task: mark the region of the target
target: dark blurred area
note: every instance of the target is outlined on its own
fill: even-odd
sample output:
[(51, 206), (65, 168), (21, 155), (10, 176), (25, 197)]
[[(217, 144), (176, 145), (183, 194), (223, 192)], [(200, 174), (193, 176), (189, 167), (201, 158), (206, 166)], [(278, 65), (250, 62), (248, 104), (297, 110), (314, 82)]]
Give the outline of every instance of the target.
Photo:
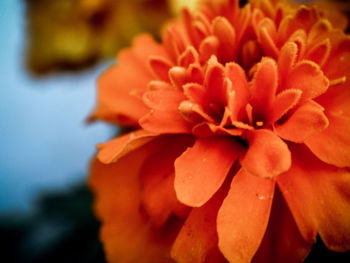
[(37, 201), (33, 211), (29, 213), (11, 213), (0, 217), (0, 232), (1, 262), (14, 263), (56, 263), (54, 262), (75, 263), (79, 262), (86, 263), (101, 263), (105, 262), (102, 246), (98, 237), (99, 223), (95, 218), (92, 209), (93, 196), (86, 186), (82, 184), (74, 187), (68, 191), (50, 192), (41, 196)]
[[(6, 260), (7, 263), (77, 263), (101, 263), (105, 262), (102, 245), (98, 240), (99, 223), (94, 216), (92, 209), (93, 197), (86, 185), (81, 184), (65, 192), (52, 192), (42, 195), (36, 203), (35, 209), (31, 213), (27, 214), (15, 213), (0, 217), (0, 236), (1, 258)], [(306, 258), (305, 263), (327, 262), (332, 263), (346, 263), (350, 262), (350, 252), (339, 253), (328, 250), (319, 238), (308, 257)]]

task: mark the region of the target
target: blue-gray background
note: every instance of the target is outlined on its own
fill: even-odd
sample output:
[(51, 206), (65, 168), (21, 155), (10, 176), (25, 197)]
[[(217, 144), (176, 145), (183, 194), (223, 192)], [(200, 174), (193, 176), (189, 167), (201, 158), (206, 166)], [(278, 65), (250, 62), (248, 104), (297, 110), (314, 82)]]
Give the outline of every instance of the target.
[(101, 123), (86, 125), (84, 121), (93, 108), (95, 102), (96, 90), (95, 85), (97, 77), (108, 65), (102, 64), (92, 69), (76, 74), (56, 76), (50, 76), (43, 79), (34, 79), (25, 71), (24, 62), (26, 34), (25, 29), (25, 11), (24, 0), (0, 0), (0, 31), (1, 35), (0, 44), (0, 213), (19, 210), (29, 210), (35, 200), (41, 193), (54, 190), (68, 189), (78, 182), (85, 180), (88, 170), (89, 159), (94, 155), (96, 143), (104, 141), (111, 137), (114, 132), (113, 128)]

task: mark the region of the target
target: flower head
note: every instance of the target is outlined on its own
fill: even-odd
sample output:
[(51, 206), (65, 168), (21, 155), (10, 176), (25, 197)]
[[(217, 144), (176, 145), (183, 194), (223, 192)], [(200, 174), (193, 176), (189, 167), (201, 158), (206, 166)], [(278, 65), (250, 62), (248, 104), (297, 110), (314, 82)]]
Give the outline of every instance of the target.
[[(184, 10), (181, 19), (170, 23), (165, 29), (161, 45), (146, 35), (138, 36), (130, 49), (122, 51), (118, 57), (119, 63), (103, 74), (99, 81), (99, 98), (94, 117), (134, 127), (134, 131), (99, 146), (100, 150), (93, 167), (92, 185), (97, 194), (97, 212), (103, 222), (102, 239), (106, 246), (107, 256), (111, 261), (119, 259), (128, 261), (137, 253), (146, 262), (163, 262), (171, 258), (179, 262), (247, 262), (254, 261), (283, 262), (288, 259), (292, 262), (302, 261), (307, 255), (318, 233), (328, 248), (338, 251), (350, 250), (350, 106), (349, 66), (350, 56), (350, 39), (343, 31), (346, 23), (331, 12), (322, 12), (314, 6), (300, 6), (281, 0), (255, 0), (241, 8), (235, 0), (203, 1), (195, 13)], [(123, 240), (131, 236), (139, 245), (122, 244)], [(144, 252), (139, 246), (149, 244), (152, 248)], [(126, 225), (131, 214), (136, 222)], [(112, 188), (116, 184), (120, 189), (118, 193)], [(161, 236), (152, 242), (155, 234)], [(125, 218), (117, 215), (126, 212)]]

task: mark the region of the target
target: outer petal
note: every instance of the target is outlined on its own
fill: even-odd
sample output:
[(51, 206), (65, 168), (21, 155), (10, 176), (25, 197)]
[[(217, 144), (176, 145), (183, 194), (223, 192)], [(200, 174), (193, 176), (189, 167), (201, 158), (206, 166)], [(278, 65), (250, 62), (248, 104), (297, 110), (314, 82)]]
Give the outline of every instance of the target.
[(250, 262), (260, 245), (267, 227), (274, 193), (275, 181), (271, 179), (266, 179), (257, 177), (250, 174), (242, 168), (234, 177), (231, 184), (231, 188), (218, 213), (217, 222), (217, 228), (219, 240), (219, 248), (226, 258), (231, 262), (239, 263), (242, 262)]
[(114, 120), (116, 116), (119, 121), (125, 124), (137, 126), (138, 119), (148, 112), (147, 108), (138, 97), (130, 94), (135, 89), (143, 91), (146, 89), (148, 82), (152, 79), (152, 75), (147, 68), (147, 59), (149, 55), (165, 55), (163, 48), (158, 44), (149, 35), (141, 35), (134, 39), (133, 48), (123, 50), (118, 57), (120, 64), (112, 67), (101, 76), (98, 82), (98, 105), (92, 117), (99, 118), (103, 118), (109, 120)]
[(131, 132), (124, 135), (116, 138), (106, 143), (97, 146), (100, 150), (97, 156), (100, 161), (104, 163), (109, 163), (117, 161), (118, 159), (132, 151), (140, 147), (149, 142), (157, 137), (157, 135), (144, 130), (137, 130), (132, 132)]
[(286, 122), (281, 125), (275, 125), (275, 129), (278, 135), (282, 138), (291, 141), (299, 143), (303, 142), (310, 137), (315, 134), (319, 133), (327, 128), (329, 124), (328, 120), (326, 116), (323, 112), (323, 108), (319, 105), (312, 101), (308, 101), (299, 107), (289, 118)]
[(121, 159), (116, 164), (105, 165), (95, 160), (92, 165), (90, 184), (96, 196), (95, 209), (102, 223), (100, 238), (104, 244), (107, 261), (112, 263), (127, 262), (157, 263), (169, 262), (173, 262), (170, 258), (170, 247), (173, 242), (178, 229), (177, 224), (168, 224), (166, 235), (160, 230), (153, 227), (140, 212), (140, 196), (138, 176), (140, 165), (149, 152), (144, 149), (141, 151), (137, 151)]
[(311, 250), (312, 243), (308, 243), (303, 239), (291, 213), (287, 205), (280, 192), (277, 187), (274, 197), (269, 223), (262, 242), (258, 250), (253, 259), (252, 263), (263, 263), (268, 262), (273, 263), (277, 263), (281, 262), (286, 263), (292, 263), (303, 262), (303, 261)]
[(277, 178), (277, 181), (282, 193), (305, 240), (309, 242), (314, 242), (316, 233), (319, 233), (322, 239), (328, 248), (337, 251), (350, 250), (350, 170), (337, 168), (326, 164), (317, 159), (304, 145), (293, 145), (291, 149), (293, 156), (293, 166), (289, 171)]
[(216, 219), (218, 211), (223, 199), (226, 195), (228, 188), (230, 182), (226, 181), (223, 186), (206, 204), (199, 208), (193, 208), (175, 241), (171, 251), (171, 256), (179, 263), (222, 263), (227, 262), (218, 248), (218, 240), (216, 226)]
[(199, 207), (206, 203), (215, 193), (220, 187), (226, 178), (227, 174), (239, 155), (241, 150), (240, 146), (232, 139), (222, 136), (223, 137), (216, 136), (218, 137), (198, 138), (193, 147), (187, 149), (175, 162), (175, 191), (180, 202), (193, 207)]
[(184, 217), (187, 213), (189, 209), (177, 200), (174, 185), (174, 161), (188, 146), (193, 144), (193, 136), (176, 135), (164, 137), (162, 141), (156, 141), (162, 144), (157, 151), (146, 159), (141, 169), (140, 176), (142, 184), (142, 203), (144, 208), (149, 216), (152, 223), (161, 227), (172, 213), (180, 217)]
[(350, 116), (335, 116), (332, 114), (326, 114), (329, 121), (329, 125), (327, 129), (320, 133), (311, 137), (304, 142), (316, 156), (323, 161), (330, 164), (334, 165), (338, 167), (350, 167)]
[(291, 164), (291, 155), (287, 145), (276, 135), (272, 132), (268, 130), (263, 129), (261, 130), (248, 131), (248, 139), (249, 147), (245, 155), (241, 161), (242, 166), (250, 173), (260, 177), (266, 178), (270, 178), (278, 175), (286, 171), (290, 168)]
[(313, 136), (305, 142), (315, 155), (325, 162), (341, 167), (350, 167), (350, 80), (350, 39), (344, 37), (333, 51), (324, 70), (327, 76), (332, 80), (345, 78), (340, 84), (330, 86), (326, 93), (317, 99), (317, 102), (323, 106), (330, 123), (329, 127), (324, 131), (316, 136)]

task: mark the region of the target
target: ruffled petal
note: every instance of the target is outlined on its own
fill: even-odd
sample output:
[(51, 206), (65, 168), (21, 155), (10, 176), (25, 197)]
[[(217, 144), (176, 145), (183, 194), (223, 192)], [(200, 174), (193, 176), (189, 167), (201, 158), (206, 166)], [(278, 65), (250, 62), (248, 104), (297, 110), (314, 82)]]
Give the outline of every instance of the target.
[(257, 177), (248, 173), (245, 169), (241, 169), (234, 177), (231, 184), (231, 188), (222, 205), (218, 212), (217, 223), (217, 228), (219, 240), (219, 248), (226, 258), (231, 262), (239, 263), (242, 262), (250, 262), (258, 249), (262, 240), (268, 224), (275, 186), (275, 181), (271, 179), (266, 179)]
[(350, 167), (350, 117), (342, 115), (338, 116), (334, 116), (333, 114), (326, 114), (329, 121), (329, 125), (327, 129), (322, 132), (311, 137), (304, 142), (309, 148), (318, 158), (327, 163), (334, 165), (338, 167)]
[(191, 124), (185, 120), (179, 111), (179, 107), (181, 102), (187, 98), (181, 92), (177, 90), (167, 89), (163, 89), (159, 90), (154, 90), (145, 92), (143, 96), (143, 102), (151, 108), (150, 112), (139, 120), (141, 127), (151, 132), (162, 133), (190, 133), (192, 128)]
[(286, 143), (282, 141), (279, 137), (269, 130), (261, 129), (261, 130), (248, 131), (248, 139), (249, 147), (245, 155), (241, 160), (242, 166), (250, 173), (257, 176), (265, 178), (270, 178), (278, 175), (286, 171), (290, 168), (291, 164), (291, 156), (290, 152)]
[(271, 123), (273, 123), (277, 121), (285, 114), (291, 109), (296, 106), (300, 98), (301, 98), (302, 92), (301, 90), (293, 89), (291, 90), (285, 90), (278, 94), (273, 104), (272, 112), (271, 117)]
[(303, 104), (299, 107), (296, 110), (288, 119), (284, 124), (278, 125), (278, 124), (274, 126), (275, 130), (280, 137), (286, 140), (299, 143), (303, 142), (312, 136), (321, 132), (327, 128), (329, 124), (328, 120), (326, 116), (323, 112), (323, 108), (319, 105), (312, 101), (308, 101)]
[(149, 151), (144, 150), (142, 151), (136, 151), (131, 154), (126, 156), (114, 164), (105, 165), (96, 160), (93, 161), (91, 172), (90, 185), (95, 193), (96, 198), (94, 207), (97, 214), (102, 223), (100, 237), (104, 245), (105, 254), (108, 262), (129, 262), (152, 263), (174, 262), (170, 258), (170, 248), (179, 229), (178, 221), (168, 225), (166, 236), (160, 229), (154, 228), (140, 212), (140, 195), (138, 174), (142, 162), (149, 153)]
[(103, 144), (100, 144), (97, 146), (100, 150), (97, 157), (101, 162), (106, 163), (116, 162), (120, 158), (138, 148), (149, 142), (157, 137), (157, 134), (153, 133), (143, 130), (137, 130), (132, 132), (131, 132), (116, 138), (110, 141)]
[(98, 81), (98, 105), (93, 114), (92, 118), (100, 118), (108, 120), (114, 120), (116, 119), (123, 124), (129, 125), (138, 126), (138, 119), (147, 113), (148, 109), (143, 103), (141, 99), (131, 94), (135, 88), (142, 91), (146, 90), (148, 82), (152, 79), (152, 75), (147, 68), (148, 55), (160, 55), (165, 56), (165, 52), (162, 46), (158, 44), (148, 35), (140, 35), (134, 39), (132, 48), (123, 50), (118, 57), (119, 65), (113, 66), (102, 75)]
[(201, 206), (209, 200), (221, 186), (225, 179), (231, 167), (234, 163), (241, 152), (241, 147), (232, 139), (222, 136), (223, 137), (216, 136), (218, 137), (200, 138), (197, 139), (193, 147), (187, 149), (175, 162), (175, 191), (180, 202), (193, 207), (197, 207)]
[(293, 160), (293, 166), (289, 171), (277, 177), (277, 181), (283, 195), (291, 211), (301, 233), (305, 240), (310, 243), (315, 241), (316, 235), (318, 233), (328, 248), (337, 251), (345, 251), (350, 249), (350, 170), (338, 168), (326, 164), (317, 159), (304, 145), (293, 145), (291, 149)]
[(284, 89), (298, 89), (302, 91), (302, 100), (312, 99), (319, 96), (327, 91), (329, 85), (329, 81), (323, 73), (319, 66), (315, 63), (311, 61), (300, 61), (290, 73), (286, 81)]
[(171, 256), (179, 263), (222, 263), (227, 262), (218, 248), (218, 239), (216, 227), (216, 220), (218, 211), (223, 199), (227, 193), (229, 183), (227, 180), (221, 189), (205, 204), (201, 207), (192, 209), (184, 225), (178, 235), (171, 250)]
[(287, 205), (280, 192), (277, 187), (275, 192), (268, 226), (261, 244), (252, 261), (254, 263), (274, 262), (293, 263), (303, 262), (310, 251), (313, 243), (308, 243), (303, 239), (291, 213)]

